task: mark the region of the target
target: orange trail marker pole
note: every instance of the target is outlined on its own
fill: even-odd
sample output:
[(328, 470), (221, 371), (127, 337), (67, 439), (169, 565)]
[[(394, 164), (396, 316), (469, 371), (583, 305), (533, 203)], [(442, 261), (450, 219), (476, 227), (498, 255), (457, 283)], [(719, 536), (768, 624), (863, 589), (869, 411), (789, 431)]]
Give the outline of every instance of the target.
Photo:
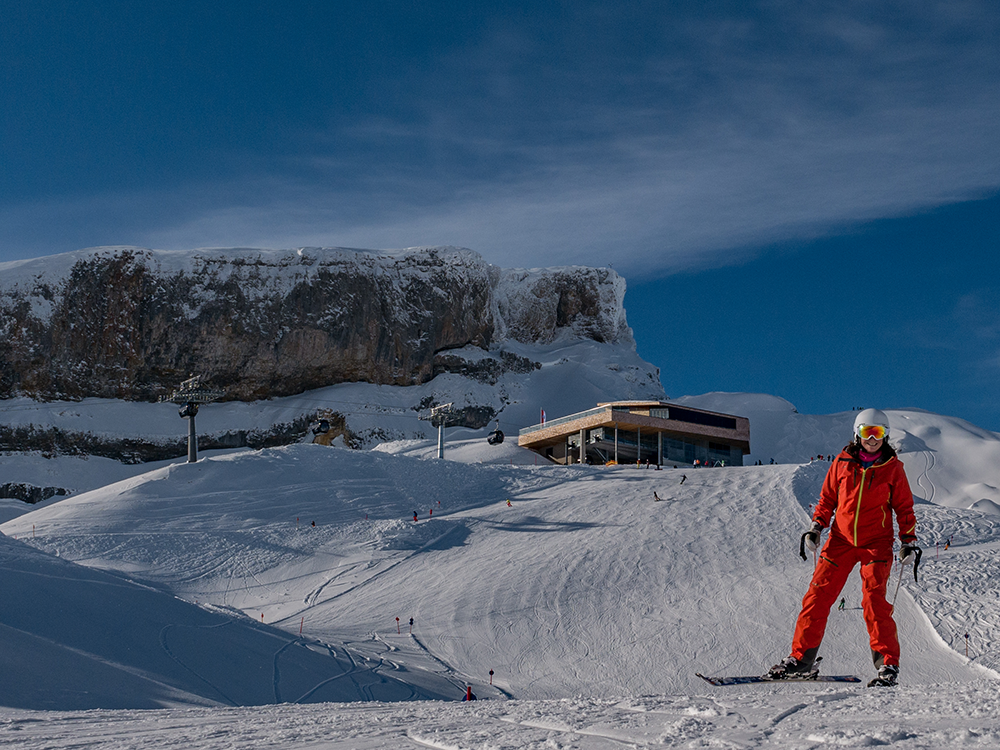
[(304, 622), (304, 616), (303, 616), (300, 621), (300, 628), (299, 635), (301, 636), (302, 634)]

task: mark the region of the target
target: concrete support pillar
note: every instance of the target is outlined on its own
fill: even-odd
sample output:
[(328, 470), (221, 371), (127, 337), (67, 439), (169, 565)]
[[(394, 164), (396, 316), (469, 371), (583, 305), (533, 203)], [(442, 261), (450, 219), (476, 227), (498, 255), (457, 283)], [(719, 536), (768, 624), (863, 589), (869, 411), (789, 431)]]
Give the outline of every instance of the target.
[(586, 462), (586, 429), (581, 429), (579, 433), (580, 445), (579, 456), (579, 460), (581, 464)]

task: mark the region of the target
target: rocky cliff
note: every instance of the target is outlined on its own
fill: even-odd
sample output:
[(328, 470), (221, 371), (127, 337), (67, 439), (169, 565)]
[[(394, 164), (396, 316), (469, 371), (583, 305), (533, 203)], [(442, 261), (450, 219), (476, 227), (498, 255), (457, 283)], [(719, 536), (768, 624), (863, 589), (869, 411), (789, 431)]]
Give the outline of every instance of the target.
[(166, 394), (194, 372), (206, 386), (224, 390), (231, 400), (250, 400), (288, 395), (343, 382), (407, 385), (424, 383), (439, 373), (462, 367), (448, 352), (467, 346), (499, 351), (508, 342), (545, 345), (566, 336), (635, 347), (623, 308), (625, 281), (612, 270), (576, 267), (534, 270), (505, 270), (489, 264), (471, 250), (446, 247), (383, 252), (336, 249), (262, 250), (236, 249), (170, 252), (118, 246), (0, 264), (0, 398), (24, 395), (43, 400), (97, 397), (150, 401)]

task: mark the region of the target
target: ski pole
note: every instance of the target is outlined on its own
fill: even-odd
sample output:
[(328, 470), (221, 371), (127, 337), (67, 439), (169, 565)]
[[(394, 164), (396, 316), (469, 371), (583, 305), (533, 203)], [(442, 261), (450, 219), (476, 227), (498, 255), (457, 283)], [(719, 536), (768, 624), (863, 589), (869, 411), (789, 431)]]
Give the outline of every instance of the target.
[[(918, 547), (916, 547), (913, 552), (913, 565), (914, 579), (915, 583), (918, 583), (918, 570), (922, 554), (922, 550)], [(902, 561), (898, 561), (899, 572), (891, 606), (893, 609), (901, 582), (904, 565)]]
[(897, 582), (891, 604), (890, 605), (891, 609), (894, 609), (895, 602), (897, 597), (901, 582), (903, 569), (904, 566), (900, 563), (898, 566), (899, 570), (899, 574), (897, 578)]

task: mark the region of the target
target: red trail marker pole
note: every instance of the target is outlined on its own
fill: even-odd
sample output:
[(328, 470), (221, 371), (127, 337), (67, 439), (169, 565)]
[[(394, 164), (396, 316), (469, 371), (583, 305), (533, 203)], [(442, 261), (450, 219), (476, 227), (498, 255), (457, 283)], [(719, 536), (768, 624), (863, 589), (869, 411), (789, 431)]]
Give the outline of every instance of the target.
[(397, 633), (399, 634), (401, 633), (399, 623), (399, 617), (396, 617), (397, 629)]

